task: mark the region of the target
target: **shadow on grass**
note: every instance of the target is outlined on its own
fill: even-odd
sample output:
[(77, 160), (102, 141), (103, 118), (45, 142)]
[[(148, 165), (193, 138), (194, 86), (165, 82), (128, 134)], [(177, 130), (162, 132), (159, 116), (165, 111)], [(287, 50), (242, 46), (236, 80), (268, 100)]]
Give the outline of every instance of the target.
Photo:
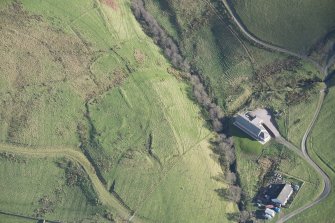
[(325, 79), (325, 81), (324, 81), (327, 87), (330, 88), (335, 86), (335, 78), (334, 80), (335, 73), (335, 69), (333, 72), (328, 75)]

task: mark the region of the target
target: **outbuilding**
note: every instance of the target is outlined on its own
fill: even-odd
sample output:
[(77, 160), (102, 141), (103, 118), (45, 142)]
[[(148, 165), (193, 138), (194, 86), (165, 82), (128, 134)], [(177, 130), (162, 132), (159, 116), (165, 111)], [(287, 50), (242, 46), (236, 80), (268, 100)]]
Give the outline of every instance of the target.
[(270, 215), (268, 216), (274, 217), (276, 213), (275, 212), (274, 210), (267, 208), (265, 210), (265, 215)]
[(289, 184), (278, 184), (277, 186), (276, 184), (277, 190), (277, 192), (272, 195), (274, 196), (271, 196), (271, 201), (277, 204), (284, 205), (285, 205), (290, 197), (293, 193), (293, 189), (291, 185)]

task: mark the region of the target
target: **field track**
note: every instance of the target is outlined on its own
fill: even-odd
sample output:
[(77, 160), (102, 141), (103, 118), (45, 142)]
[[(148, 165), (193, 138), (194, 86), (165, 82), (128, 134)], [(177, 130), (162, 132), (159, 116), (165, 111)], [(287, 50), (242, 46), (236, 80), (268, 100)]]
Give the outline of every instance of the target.
[[(125, 219), (129, 219), (131, 215), (131, 211), (122, 205), (105, 187), (99, 179), (92, 165), (82, 152), (69, 148), (32, 148), (0, 143), (0, 152), (5, 152), (18, 154), (28, 156), (51, 157), (65, 157), (70, 159), (79, 163), (88, 175), (99, 197), (99, 199), (103, 204), (116, 210), (121, 217)], [(141, 222), (139, 219), (132, 215), (132, 222)]]

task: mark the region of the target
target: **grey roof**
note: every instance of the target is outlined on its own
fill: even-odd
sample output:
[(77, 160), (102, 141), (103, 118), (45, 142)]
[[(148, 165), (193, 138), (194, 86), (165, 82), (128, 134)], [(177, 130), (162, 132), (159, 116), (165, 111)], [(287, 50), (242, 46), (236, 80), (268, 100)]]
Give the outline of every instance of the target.
[(258, 138), (259, 135), (262, 131), (262, 129), (249, 121), (246, 117), (241, 115), (237, 115), (235, 118), (235, 120), (234, 124), (240, 126), (238, 127), (243, 127), (243, 129), (247, 130), (249, 134), (252, 134), (253, 136)]
[(271, 209), (267, 208), (265, 210), (265, 214), (267, 214), (271, 216), (272, 217), (276, 216), (275, 215), (275, 211)]
[(287, 203), (286, 202), (290, 196), (293, 192), (293, 189), (291, 185), (289, 184), (285, 184), (282, 189), (279, 193), (275, 199), (276, 199), (281, 202), (281, 204)]

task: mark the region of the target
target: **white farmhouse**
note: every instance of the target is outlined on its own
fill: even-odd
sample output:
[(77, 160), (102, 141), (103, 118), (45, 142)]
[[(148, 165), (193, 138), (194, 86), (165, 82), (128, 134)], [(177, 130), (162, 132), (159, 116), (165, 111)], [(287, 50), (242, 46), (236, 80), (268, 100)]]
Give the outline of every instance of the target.
[(263, 120), (259, 118), (256, 116), (252, 116), (248, 113), (244, 113), (246, 114), (238, 114), (235, 118), (234, 125), (236, 126), (255, 139), (262, 144), (264, 144), (269, 141), (271, 137), (267, 130), (264, 128), (263, 124)]

